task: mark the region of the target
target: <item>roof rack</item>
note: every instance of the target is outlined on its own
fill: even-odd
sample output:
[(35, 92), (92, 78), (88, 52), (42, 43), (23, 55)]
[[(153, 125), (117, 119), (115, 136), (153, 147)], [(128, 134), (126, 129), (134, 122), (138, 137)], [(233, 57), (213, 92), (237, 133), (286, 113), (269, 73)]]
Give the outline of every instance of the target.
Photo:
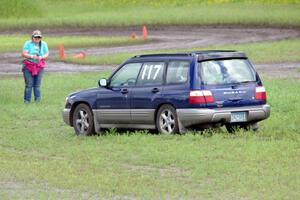
[(190, 56), (194, 54), (190, 52), (185, 52), (187, 53), (163, 53), (159, 54), (161, 53), (155, 54), (147, 54), (137, 55), (132, 58), (144, 57), (148, 57), (157, 56), (157, 57), (162, 56), (160, 57), (167, 56)]
[(163, 53), (151, 54), (147, 54), (137, 55), (131, 58), (143, 58), (157, 56), (155, 57), (180, 56), (198, 56), (198, 60), (218, 59), (227, 58), (247, 58), (246, 54), (243, 52), (232, 50), (205, 50), (201, 51), (184, 52), (172, 53)]

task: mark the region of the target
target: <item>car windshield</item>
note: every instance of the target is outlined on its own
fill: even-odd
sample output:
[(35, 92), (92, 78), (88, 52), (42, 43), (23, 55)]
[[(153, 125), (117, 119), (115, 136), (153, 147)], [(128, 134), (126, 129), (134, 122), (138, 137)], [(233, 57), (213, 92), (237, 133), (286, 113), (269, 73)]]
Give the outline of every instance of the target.
[(218, 60), (204, 61), (199, 63), (199, 70), (202, 83), (206, 85), (231, 84), (232, 83), (255, 82), (253, 81), (256, 81), (256, 78), (254, 70), (250, 66), (249, 62), (245, 59), (228, 59), (224, 60)]

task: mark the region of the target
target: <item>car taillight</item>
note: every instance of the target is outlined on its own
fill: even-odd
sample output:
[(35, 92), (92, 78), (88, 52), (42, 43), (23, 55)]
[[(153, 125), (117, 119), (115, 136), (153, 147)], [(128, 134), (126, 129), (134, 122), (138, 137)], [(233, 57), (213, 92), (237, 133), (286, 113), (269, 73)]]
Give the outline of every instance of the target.
[(265, 88), (261, 86), (257, 87), (256, 86), (255, 94), (255, 98), (258, 100), (266, 100), (267, 99), (266, 94)]
[(214, 98), (212, 92), (208, 90), (193, 90), (195, 91), (190, 91), (189, 99), (189, 103), (193, 104), (204, 103), (212, 103), (214, 102)]

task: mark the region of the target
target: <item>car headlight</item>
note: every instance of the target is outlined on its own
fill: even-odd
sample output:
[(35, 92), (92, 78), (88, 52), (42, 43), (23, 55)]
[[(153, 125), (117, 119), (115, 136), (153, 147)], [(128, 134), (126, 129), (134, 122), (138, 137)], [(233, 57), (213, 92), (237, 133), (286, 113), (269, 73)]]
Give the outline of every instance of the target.
[(69, 97), (68, 95), (65, 99), (65, 104), (67, 104)]
[(69, 101), (69, 96), (65, 98), (65, 108), (71, 108), (71, 103)]

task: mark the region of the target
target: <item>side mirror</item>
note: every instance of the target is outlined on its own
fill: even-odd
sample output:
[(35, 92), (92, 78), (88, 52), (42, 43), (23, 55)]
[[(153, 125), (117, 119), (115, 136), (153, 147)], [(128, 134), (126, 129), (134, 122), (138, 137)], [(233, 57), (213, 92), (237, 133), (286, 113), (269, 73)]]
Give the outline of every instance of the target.
[(99, 87), (107, 87), (107, 80), (105, 79), (100, 79), (98, 82)]

